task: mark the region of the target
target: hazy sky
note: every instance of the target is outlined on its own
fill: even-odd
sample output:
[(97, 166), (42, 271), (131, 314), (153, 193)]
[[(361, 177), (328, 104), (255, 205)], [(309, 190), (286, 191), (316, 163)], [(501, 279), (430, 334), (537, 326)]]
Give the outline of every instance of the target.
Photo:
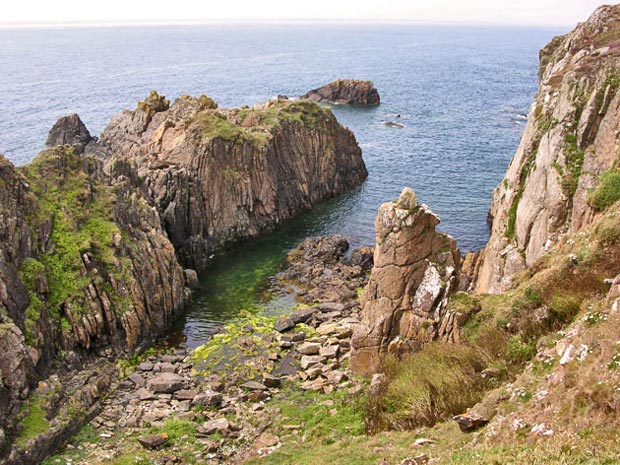
[(596, 7), (602, 4), (620, 3), (620, 1), (578, 0), (308, 0), (104, 0), (3, 0), (0, 9), (0, 23), (75, 22), (153, 22), (243, 20), (284, 20), (288, 19), (317, 20), (407, 21), (553, 25), (572, 25), (587, 18)]

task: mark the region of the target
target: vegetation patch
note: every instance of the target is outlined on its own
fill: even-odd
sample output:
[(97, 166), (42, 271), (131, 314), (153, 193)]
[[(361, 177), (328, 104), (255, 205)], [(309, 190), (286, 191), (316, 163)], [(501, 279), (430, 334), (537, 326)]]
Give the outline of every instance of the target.
[(583, 165), (585, 154), (585, 152), (578, 147), (577, 138), (576, 134), (567, 134), (565, 138), (565, 147), (564, 151), (565, 155), (565, 169), (560, 170), (561, 180), (561, 184), (563, 193), (568, 199), (572, 200), (577, 188)]
[(400, 359), (388, 357), (386, 361), (386, 370), (387, 382), (385, 391), (369, 400), (366, 420), (370, 432), (385, 430), (405, 430), (425, 425), (429, 426), (449, 417), (463, 412), (482, 398), (486, 384), (480, 373), (486, 366), (486, 360), (478, 351), (469, 346), (434, 342), (423, 348), (420, 352), (407, 355)]
[(599, 185), (589, 193), (589, 202), (596, 210), (600, 211), (604, 210), (620, 200), (620, 170), (616, 169), (612, 169), (602, 173), (600, 179)]
[(29, 440), (33, 439), (39, 435), (49, 431), (50, 425), (45, 407), (45, 399), (41, 396), (36, 394), (31, 396), (29, 400), (24, 404), (20, 413), (21, 429), (16, 439), (16, 445), (21, 448), (25, 446)]

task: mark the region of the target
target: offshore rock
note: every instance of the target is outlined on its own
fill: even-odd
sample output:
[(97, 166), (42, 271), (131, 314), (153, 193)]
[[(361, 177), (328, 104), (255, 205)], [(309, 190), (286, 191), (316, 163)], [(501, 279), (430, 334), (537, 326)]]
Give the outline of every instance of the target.
[(339, 79), (319, 88), (310, 91), (302, 97), (316, 102), (340, 104), (369, 105), (378, 105), (380, 102), (380, 97), (378, 92), (371, 81), (367, 81), (346, 79)]
[(275, 100), (249, 108), (222, 110), (215, 108), (212, 100), (204, 96), (197, 98), (183, 96), (168, 107), (164, 104), (140, 106), (135, 111), (124, 111), (114, 117), (102, 134), (100, 144), (111, 156), (110, 167), (134, 167), (136, 174), (135, 181), (158, 210), (168, 235), (183, 265), (196, 269), (203, 269), (212, 251), (230, 242), (259, 235), (312, 206), (316, 202), (347, 191), (361, 183), (368, 176), (360, 150), (352, 132), (338, 123), (331, 111), (308, 101)]
[(80, 118), (77, 114), (72, 114), (61, 118), (57, 121), (49, 131), (46, 143), (46, 147), (53, 147), (59, 145), (69, 145), (73, 147), (77, 153), (82, 153), (92, 139), (90, 133)]
[(353, 336), (350, 366), (352, 371), (367, 375), (380, 371), (383, 356), (388, 352), (397, 354), (418, 350), (425, 344), (439, 338), (452, 340), (458, 328), (448, 322), (456, 320), (446, 310), (447, 296), (457, 288), (460, 265), (460, 254), (453, 239), (448, 235), (434, 231), (440, 219), (424, 205), (419, 206), (412, 189), (404, 189), (398, 202), (389, 202), (381, 205), (375, 224), (377, 237), (374, 255), (374, 266), (362, 297), (362, 319)]
[(516, 153), (513, 158), (504, 179), (494, 191), (490, 215), (493, 219), (491, 237), (480, 258), (481, 262), (473, 288), (477, 293), (499, 293), (511, 287), (515, 275), (531, 266), (559, 241), (565, 233), (574, 233), (593, 221), (596, 211), (588, 200), (589, 192), (598, 185), (602, 173), (618, 166), (617, 135), (620, 130), (620, 95), (617, 91), (620, 83), (620, 46), (617, 39), (620, 35), (620, 7), (616, 5), (599, 7), (589, 19), (567, 35), (556, 37), (540, 52), (540, 88), (529, 113), (527, 125)]

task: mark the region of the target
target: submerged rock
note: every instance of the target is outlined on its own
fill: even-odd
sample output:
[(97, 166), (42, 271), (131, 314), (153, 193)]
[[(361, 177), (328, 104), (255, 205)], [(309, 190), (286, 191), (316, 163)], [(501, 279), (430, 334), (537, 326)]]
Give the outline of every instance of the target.
[(371, 81), (367, 81), (346, 79), (339, 79), (319, 88), (310, 91), (302, 97), (317, 102), (322, 102), (338, 104), (373, 105), (378, 105), (380, 102), (380, 97), (378, 92)]

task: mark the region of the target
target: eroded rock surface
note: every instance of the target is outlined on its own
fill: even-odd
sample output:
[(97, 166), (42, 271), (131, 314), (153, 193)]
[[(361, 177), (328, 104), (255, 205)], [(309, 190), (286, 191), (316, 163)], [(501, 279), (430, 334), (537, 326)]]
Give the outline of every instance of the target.
[[(172, 104), (154, 92), (133, 111), (125, 111), (114, 117), (98, 141), (92, 139), (76, 114), (60, 120), (51, 131), (48, 144), (60, 144), (42, 152), (31, 164), (17, 168), (0, 156), (0, 346), (7, 355), (0, 364), (0, 454), (24, 434), (21, 423), (38, 381), (57, 374), (62, 384), (72, 379), (68, 374), (102, 358), (128, 357), (151, 343), (173, 321), (199, 280), (194, 268), (204, 267), (210, 251), (229, 242), (260, 234), (323, 199), (339, 194), (363, 181), (367, 174), (354, 135), (336, 121), (332, 113), (311, 102), (276, 101), (240, 110), (220, 110), (210, 97), (182, 97)], [(26, 449), (12, 448), (13, 463), (34, 463), (65, 439), (80, 422), (59, 424), (50, 438), (27, 443)], [(163, 367), (157, 390), (164, 392), (185, 386), (167, 366)], [(96, 399), (76, 406), (75, 418), (84, 418)], [(53, 420), (56, 407), (46, 413)]]
[(460, 264), (460, 254), (453, 239), (448, 235), (434, 231), (440, 219), (424, 205), (418, 205), (414, 192), (406, 187), (397, 202), (386, 203), (381, 206), (375, 224), (377, 237), (374, 255), (374, 266), (362, 297), (362, 321), (355, 331), (350, 366), (352, 371), (363, 374), (371, 374), (380, 370), (383, 356), (389, 352), (397, 354), (417, 350), (424, 344), (439, 338), (453, 340), (456, 336), (457, 327), (456, 316), (446, 313), (446, 297), (457, 287)]
[(73, 147), (77, 153), (83, 152), (85, 147), (91, 142), (92, 138), (90, 133), (85, 125), (77, 114), (72, 114), (65, 117), (60, 118), (54, 125), (49, 132), (48, 137), (46, 142), (46, 146), (51, 147), (62, 145), (69, 145)]
[(227, 243), (261, 234), (302, 211), (308, 209), (316, 202), (344, 192), (361, 183), (368, 175), (353, 133), (338, 123), (331, 111), (308, 101), (275, 100), (249, 108), (234, 110), (219, 110), (209, 97), (181, 97), (171, 105), (153, 96), (134, 111), (124, 111), (115, 116), (102, 134), (100, 144), (117, 161), (134, 167), (145, 193), (158, 209), (169, 237), (180, 259), (187, 267), (202, 268), (213, 250)]
[(380, 102), (380, 97), (372, 82), (359, 80), (343, 79), (345, 80), (337, 80), (319, 88), (310, 91), (302, 97), (317, 102), (340, 104), (371, 105), (378, 105)]
[(476, 292), (499, 293), (512, 286), (514, 276), (532, 265), (556, 243), (564, 233), (574, 232), (591, 223), (596, 212), (588, 200), (589, 191), (599, 184), (601, 173), (618, 165), (618, 133), (620, 129), (620, 95), (617, 91), (620, 84), (620, 8), (616, 6), (602, 6), (592, 16), (569, 34), (554, 38), (540, 53), (540, 87), (528, 117), (528, 122), (517, 151), (501, 184), (495, 189), (490, 213), (493, 218), (491, 239), (481, 256), (481, 263), (475, 285)]

